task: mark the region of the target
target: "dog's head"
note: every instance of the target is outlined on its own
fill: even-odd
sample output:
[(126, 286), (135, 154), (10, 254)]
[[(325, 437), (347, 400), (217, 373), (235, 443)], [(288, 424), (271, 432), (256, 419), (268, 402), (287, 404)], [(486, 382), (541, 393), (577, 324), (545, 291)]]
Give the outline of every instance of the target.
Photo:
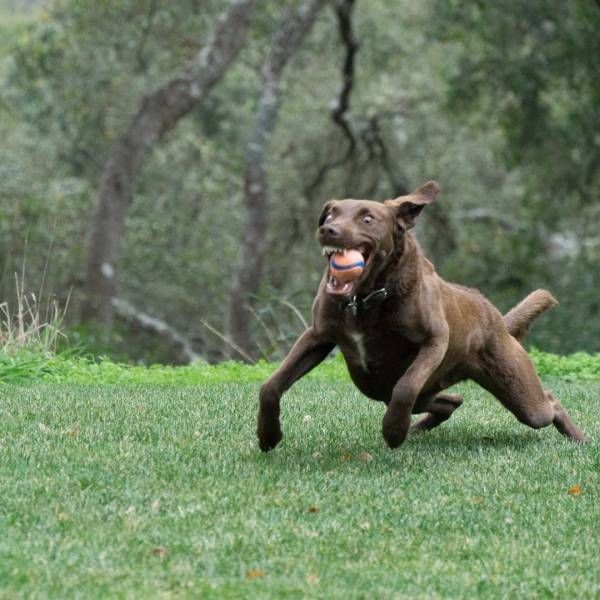
[(329, 294), (339, 296), (352, 296), (360, 290), (368, 291), (370, 286), (390, 261), (390, 257), (400, 255), (404, 246), (404, 236), (414, 225), (423, 208), (434, 200), (439, 190), (437, 182), (429, 181), (411, 194), (381, 203), (376, 201), (350, 199), (329, 201), (324, 206), (320, 216), (316, 235), (329, 264), (332, 254), (350, 249), (358, 250), (362, 254), (365, 265), (363, 272), (356, 280), (345, 283), (340, 283), (330, 269), (328, 275), (326, 290)]

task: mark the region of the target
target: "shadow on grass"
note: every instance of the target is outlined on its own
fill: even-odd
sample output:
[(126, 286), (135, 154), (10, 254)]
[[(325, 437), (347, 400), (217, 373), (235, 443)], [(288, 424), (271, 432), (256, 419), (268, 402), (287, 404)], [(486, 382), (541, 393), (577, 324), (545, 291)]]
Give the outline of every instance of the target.
[(412, 434), (401, 447), (393, 450), (388, 448), (382, 437), (376, 438), (371, 434), (356, 432), (343, 443), (339, 436), (322, 438), (321, 443), (314, 439), (295, 438), (292, 434), (285, 436), (280, 446), (266, 454), (257, 450), (246, 457), (249, 461), (262, 463), (287, 472), (298, 470), (330, 471), (336, 469), (368, 470), (371, 465), (392, 469), (408, 467), (412, 468), (427, 464), (429, 468), (437, 466), (442, 469), (444, 464), (469, 463), (481, 460), (482, 455), (492, 455), (495, 451), (503, 455), (513, 451), (516, 455), (539, 446), (541, 452), (545, 442), (552, 436), (563, 439), (553, 427), (538, 431), (520, 430), (517, 423), (514, 430), (497, 430), (493, 432), (458, 426), (444, 430)]
[(540, 436), (546, 433), (558, 433), (553, 427), (549, 427), (544, 430), (536, 431), (523, 429), (517, 423), (514, 430), (487, 431), (483, 429), (479, 430), (462, 427), (456, 427), (438, 432), (421, 432), (413, 434), (409, 439), (415, 447), (468, 449), (479, 448), (520, 448), (538, 444), (542, 441)]

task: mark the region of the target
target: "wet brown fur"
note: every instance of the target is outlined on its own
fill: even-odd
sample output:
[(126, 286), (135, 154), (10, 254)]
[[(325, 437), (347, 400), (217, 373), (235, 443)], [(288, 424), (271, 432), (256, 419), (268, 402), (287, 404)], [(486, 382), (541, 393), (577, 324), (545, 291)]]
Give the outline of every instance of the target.
[[(322, 244), (344, 248), (368, 245), (371, 257), (353, 292), (361, 299), (373, 291), (385, 287), (390, 294), (385, 300), (355, 314), (346, 306), (348, 298), (338, 298), (326, 292), (327, 270), (322, 280), (313, 305), (313, 324), (298, 339), (279, 369), (261, 386), (257, 430), (260, 449), (266, 451), (275, 448), (282, 436), (279, 420), (281, 395), (297, 380), (322, 361), (336, 345), (340, 348), (353, 381), (363, 394), (388, 405), (381, 429), (389, 447), (395, 448), (404, 441), (409, 431), (432, 429), (447, 419), (462, 403), (462, 397), (442, 392), (463, 379), (472, 379), (489, 391), (522, 422), (536, 429), (553, 423), (562, 434), (577, 441), (584, 441), (584, 436), (550, 392), (545, 391), (521, 342), (532, 320), (558, 302), (545, 290), (535, 290), (504, 316), (478, 291), (444, 281), (423, 254), (416, 239), (409, 231), (422, 209), (434, 200), (438, 190), (436, 182), (429, 182), (410, 195), (381, 203), (364, 200), (331, 201), (324, 206), (316, 236)], [(411, 427), (411, 414), (427, 414)], [(365, 215), (372, 217), (367, 224)]]

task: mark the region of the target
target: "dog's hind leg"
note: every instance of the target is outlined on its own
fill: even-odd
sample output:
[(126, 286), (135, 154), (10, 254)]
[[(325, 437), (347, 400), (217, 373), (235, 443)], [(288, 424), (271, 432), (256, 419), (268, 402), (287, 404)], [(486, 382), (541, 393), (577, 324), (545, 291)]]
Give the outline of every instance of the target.
[(481, 364), (484, 375), (476, 378), (479, 383), (498, 398), (502, 404), (514, 414), (519, 421), (535, 429), (554, 424), (560, 433), (578, 442), (585, 442), (585, 436), (573, 423), (564, 409), (551, 393), (544, 390), (528, 355), (515, 338), (511, 337), (481, 356)]
[(425, 405), (422, 412), (427, 412), (428, 414), (414, 423), (410, 429), (410, 433), (414, 432), (430, 430), (436, 427), (448, 419), (456, 409), (460, 407), (463, 401), (462, 396), (443, 393), (439, 393), (432, 398), (429, 404)]
[(585, 442), (585, 436), (573, 422), (565, 410), (549, 391), (545, 390), (545, 395), (554, 408), (554, 416), (553, 423), (560, 433), (579, 442)]

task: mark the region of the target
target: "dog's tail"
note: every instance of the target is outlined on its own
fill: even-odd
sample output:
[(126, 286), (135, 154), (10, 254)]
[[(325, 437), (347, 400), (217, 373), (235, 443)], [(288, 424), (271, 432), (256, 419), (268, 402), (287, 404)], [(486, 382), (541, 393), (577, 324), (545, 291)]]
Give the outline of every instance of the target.
[(521, 342), (525, 336), (532, 322), (543, 312), (558, 304), (558, 302), (548, 290), (538, 289), (531, 293), (507, 313), (504, 316), (504, 321), (509, 333)]

